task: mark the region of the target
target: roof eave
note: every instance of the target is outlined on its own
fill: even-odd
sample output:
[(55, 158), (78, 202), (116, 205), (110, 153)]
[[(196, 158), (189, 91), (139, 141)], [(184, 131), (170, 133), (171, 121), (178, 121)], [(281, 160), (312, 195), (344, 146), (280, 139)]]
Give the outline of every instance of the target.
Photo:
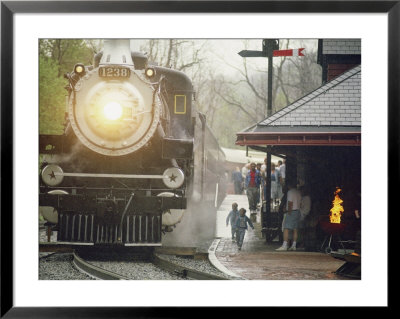
[(280, 133), (272, 132), (249, 132), (247, 133), (243, 132), (241, 133), (237, 133), (236, 145), (244, 146), (249, 145), (268, 145), (273, 146), (277, 145), (282, 146), (356, 146), (361, 146), (361, 132), (334, 132), (336, 133), (328, 132), (278, 132)]

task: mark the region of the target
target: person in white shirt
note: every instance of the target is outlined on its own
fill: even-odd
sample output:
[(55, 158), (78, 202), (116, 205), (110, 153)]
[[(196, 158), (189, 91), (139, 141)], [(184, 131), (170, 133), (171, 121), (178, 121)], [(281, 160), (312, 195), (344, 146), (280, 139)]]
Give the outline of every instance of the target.
[(266, 172), (267, 162), (267, 158), (264, 158), (264, 162), (261, 166), (261, 170), (260, 171), (263, 177), (265, 178)]
[(250, 168), (250, 163), (245, 164), (242, 168), (241, 171), (241, 172), (243, 180), (242, 185), (242, 189), (245, 190), (245, 193), (248, 193), (246, 192), (245, 187), (245, 180), (248, 172)]
[(300, 205), (300, 217), (298, 233), (298, 239), (302, 246), (303, 244), (304, 246), (305, 238), (305, 220), (306, 218), (309, 214), (311, 210), (311, 198), (309, 194), (309, 188), (306, 186), (301, 186), (299, 189), (301, 193), (302, 197)]
[[(302, 197), (300, 191), (296, 187), (296, 185), (293, 181), (288, 183), (288, 187), (286, 208), (286, 212), (284, 216), (283, 225), (283, 242), (282, 246), (275, 250), (278, 250), (276, 251), (296, 250), (296, 244), (298, 236), (298, 229), (300, 218), (300, 206)], [(293, 230), (293, 242), (290, 248), (288, 248), (289, 230)]]
[(244, 165), (241, 170), (242, 175), (243, 179), (245, 179), (248, 171), (249, 171), (250, 165), (250, 163), (248, 163)]
[(285, 178), (286, 164), (285, 166), (286, 160), (283, 160), (283, 163), (280, 159), (278, 162), (278, 168), (280, 175), (280, 184), (283, 191), (285, 191)]
[(300, 189), (300, 190), (302, 197), (300, 205), (300, 212), (301, 216), (299, 220), (304, 221), (305, 217), (310, 213), (311, 209), (311, 198), (309, 194), (308, 187), (304, 186), (303, 185)]

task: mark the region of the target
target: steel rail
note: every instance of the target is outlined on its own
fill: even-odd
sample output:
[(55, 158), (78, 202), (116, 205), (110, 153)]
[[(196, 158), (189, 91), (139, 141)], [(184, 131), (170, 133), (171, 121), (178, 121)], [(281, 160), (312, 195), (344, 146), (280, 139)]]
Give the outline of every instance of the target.
[[(56, 252), (71, 252), (73, 256), (73, 264), (80, 270), (89, 275), (102, 280), (134, 280), (134, 279), (115, 273), (94, 265), (86, 261), (75, 252), (72, 248), (68, 247), (70, 249), (58, 249), (57, 245), (47, 245), (41, 242), (40, 249), (42, 251), (58, 250)], [(201, 272), (190, 268), (179, 265), (171, 261), (161, 258), (154, 253), (151, 257), (151, 262), (156, 266), (161, 269), (181, 277), (190, 279), (201, 280), (231, 280), (227, 278), (213, 274)]]
[(200, 280), (231, 280), (224, 277), (198, 271), (176, 264), (170, 261), (164, 259), (154, 254), (153, 257), (153, 263), (160, 268), (165, 270), (179, 275), (185, 278)]
[(82, 271), (90, 275), (99, 279), (106, 280), (131, 280), (130, 278), (126, 277), (93, 265), (85, 261), (81, 258), (74, 252), (73, 255), (73, 262), (76, 267)]

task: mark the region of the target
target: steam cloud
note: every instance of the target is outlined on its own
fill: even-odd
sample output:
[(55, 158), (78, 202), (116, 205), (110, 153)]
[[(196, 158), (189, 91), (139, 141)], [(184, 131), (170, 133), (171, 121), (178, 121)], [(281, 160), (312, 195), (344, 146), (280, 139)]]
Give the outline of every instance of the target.
[(216, 226), (216, 209), (209, 204), (204, 202), (196, 203), (190, 202), (181, 222), (177, 224), (175, 229), (171, 232), (164, 235), (162, 241), (163, 246), (195, 247), (201, 246), (210, 240), (214, 239)]

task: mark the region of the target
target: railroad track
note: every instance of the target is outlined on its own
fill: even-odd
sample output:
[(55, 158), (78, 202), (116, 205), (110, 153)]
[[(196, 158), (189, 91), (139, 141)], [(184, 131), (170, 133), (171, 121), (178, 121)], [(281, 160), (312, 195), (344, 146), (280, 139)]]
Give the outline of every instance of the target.
[[(227, 280), (227, 278), (209, 273), (200, 271), (183, 266), (161, 257), (158, 254), (166, 253), (174, 255), (184, 256), (188, 258), (197, 259), (206, 259), (208, 254), (202, 253), (197, 253), (194, 248), (169, 248), (153, 250), (142, 250), (132, 254), (133, 249), (127, 254), (125, 262), (132, 263), (143, 261), (148, 261), (156, 267), (181, 279), (206, 280)], [(83, 272), (93, 277), (104, 280), (134, 280), (135, 278), (121, 274), (117, 272), (108, 270), (102, 265), (107, 263), (107, 259), (112, 260), (117, 256), (121, 259), (121, 253), (110, 250), (112, 254), (99, 254), (101, 257), (93, 262), (93, 257), (97, 255), (96, 251), (76, 250), (76, 247), (69, 247), (52, 244), (40, 243), (40, 252), (46, 252), (54, 251), (61, 252), (70, 252), (73, 256), (73, 262), (75, 266)]]
[(76, 252), (73, 252), (73, 264), (80, 270), (96, 278), (104, 280), (130, 280), (130, 278), (120, 275), (114, 272), (109, 271), (100, 267), (94, 265), (86, 261), (82, 258), (78, 256)]
[(167, 260), (157, 256), (158, 255), (154, 255), (154, 261), (153, 259), (154, 264), (163, 269), (167, 271), (173, 272), (185, 278), (200, 280), (227, 280), (227, 278), (203, 272), (202, 272), (179, 265)]

